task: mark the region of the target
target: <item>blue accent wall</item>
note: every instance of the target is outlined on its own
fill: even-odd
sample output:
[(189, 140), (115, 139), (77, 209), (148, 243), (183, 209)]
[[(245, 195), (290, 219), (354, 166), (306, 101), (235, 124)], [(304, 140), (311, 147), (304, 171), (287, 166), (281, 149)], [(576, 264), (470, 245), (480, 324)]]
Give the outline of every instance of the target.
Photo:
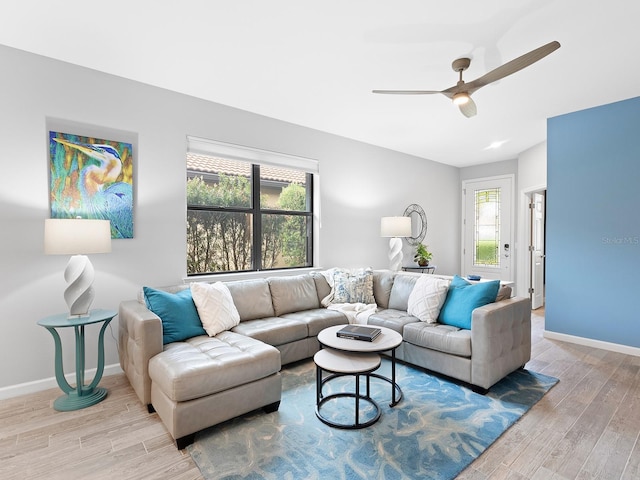
[(640, 348), (640, 97), (548, 119), (547, 193), (546, 298), (546, 330), (581, 337)]

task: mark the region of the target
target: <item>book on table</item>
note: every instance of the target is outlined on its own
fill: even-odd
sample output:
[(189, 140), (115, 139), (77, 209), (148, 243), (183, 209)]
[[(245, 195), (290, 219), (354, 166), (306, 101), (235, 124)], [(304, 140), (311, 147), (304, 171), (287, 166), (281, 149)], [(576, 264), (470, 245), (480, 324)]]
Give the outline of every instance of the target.
[(336, 332), (337, 336), (341, 338), (352, 339), (372, 342), (381, 332), (380, 328), (371, 327), (360, 325), (348, 325)]

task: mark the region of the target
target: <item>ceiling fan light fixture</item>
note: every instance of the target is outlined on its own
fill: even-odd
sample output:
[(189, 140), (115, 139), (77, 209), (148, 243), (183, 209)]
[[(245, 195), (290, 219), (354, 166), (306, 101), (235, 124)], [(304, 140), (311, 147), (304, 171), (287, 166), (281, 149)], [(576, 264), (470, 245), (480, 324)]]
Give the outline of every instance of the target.
[(463, 105), (469, 102), (470, 98), (470, 96), (465, 92), (457, 92), (453, 97), (453, 103), (458, 106)]
[(463, 73), (470, 65), (471, 59), (467, 57), (459, 58), (453, 61), (452, 69), (459, 74), (459, 81), (454, 85), (444, 90), (373, 90), (373, 93), (412, 95), (442, 94), (451, 99), (465, 117), (469, 118), (477, 115), (477, 108), (470, 94), (487, 85), (519, 71), (542, 59), (560, 47), (560, 42), (553, 41), (516, 58), (498, 67), (468, 83), (463, 80)]

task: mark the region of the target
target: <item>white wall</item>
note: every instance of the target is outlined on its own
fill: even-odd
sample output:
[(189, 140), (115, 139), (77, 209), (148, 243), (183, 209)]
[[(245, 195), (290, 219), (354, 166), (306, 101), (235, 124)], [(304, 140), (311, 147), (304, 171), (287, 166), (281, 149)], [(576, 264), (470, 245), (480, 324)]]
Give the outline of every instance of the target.
[[(94, 308), (117, 309), (120, 300), (134, 298), (142, 285), (165, 285), (181, 282), (185, 275), (185, 159), (186, 135), (190, 135), (317, 159), (320, 163), (321, 200), (320, 267), (387, 266), (387, 239), (379, 237), (380, 216), (400, 215), (409, 204), (418, 203), (426, 210), (429, 227), (426, 240), (441, 274), (459, 272), (459, 169), (260, 116), (1, 46), (0, 61), (3, 73), (0, 77), (0, 135), (2, 174), (0, 178), (0, 334), (0, 397), (53, 385), (53, 342), (48, 332), (35, 322), (46, 315), (65, 311), (63, 270), (68, 259), (62, 256), (44, 256), (42, 243), (44, 218), (49, 218), (47, 126), (67, 126), (77, 133), (90, 132), (102, 137), (133, 142), (135, 150), (135, 239), (113, 241), (113, 253), (91, 256), (96, 271)], [(106, 365), (117, 364), (117, 317), (106, 337)], [(72, 331), (63, 332), (65, 372), (74, 371)], [(87, 368), (95, 367), (97, 330), (87, 329)], [(412, 252), (405, 246), (406, 258)]]
[(528, 297), (529, 279), (530, 272), (529, 257), (527, 250), (529, 233), (529, 213), (527, 209), (529, 193), (546, 189), (547, 177), (547, 143), (543, 142), (521, 153), (518, 160), (518, 190), (516, 206), (518, 212), (516, 249), (517, 253), (517, 272), (516, 295)]
[(467, 180), (489, 177), (508, 175), (516, 175), (518, 168), (518, 162), (514, 158), (513, 160), (509, 160), (461, 168), (460, 171), (460, 178), (461, 182)]
[(520, 190), (527, 191), (538, 188), (541, 186), (546, 187), (547, 179), (547, 143), (543, 142), (521, 153), (518, 159), (518, 174)]

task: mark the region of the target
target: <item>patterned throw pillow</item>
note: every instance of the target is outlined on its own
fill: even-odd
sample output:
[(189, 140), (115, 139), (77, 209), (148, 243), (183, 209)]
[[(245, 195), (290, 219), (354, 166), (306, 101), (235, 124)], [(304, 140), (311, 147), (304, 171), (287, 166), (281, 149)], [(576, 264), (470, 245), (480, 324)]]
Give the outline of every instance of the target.
[(450, 281), (430, 275), (421, 275), (416, 282), (414, 287), (409, 296), (408, 301), (408, 313), (427, 323), (436, 323), (441, 309), (446, 299)]
[(374, 304), (376, 303), (373, 292), (373, 272), (371, 268), (351, 270), (336, 269), (333, 274), (333, 282), (334, 294), (332, 303), (355, 303)]
[(230, 292), (227, 286), (221, 282), (216, 282), (211, 284), (202, 282), (191, 283), (191, 293), (203, 326), (209, 336), (213, 337), (221, 332), (229, 330), (240, 323), (240, 317)]

